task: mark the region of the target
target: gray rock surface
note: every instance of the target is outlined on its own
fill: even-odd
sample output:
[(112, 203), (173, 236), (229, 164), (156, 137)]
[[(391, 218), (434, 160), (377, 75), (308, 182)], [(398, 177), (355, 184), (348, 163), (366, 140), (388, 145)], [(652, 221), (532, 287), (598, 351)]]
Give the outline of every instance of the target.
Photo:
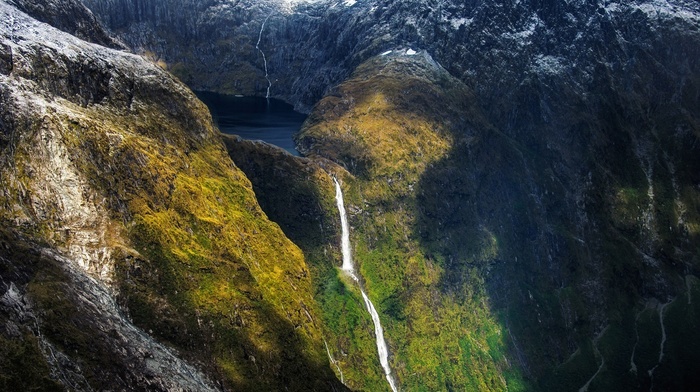
[(7, 3), (14, 5), (19, 9), (36, 19), (82, 39), (108, 47), (119, 49), (125, 49), (124, 45), (116, 40), (108, 34), (92, 13), (78, 0), (32, 1), (34, 0), (11, 0)]
[[(86, 114), (80, 112), (99, 105), (106, 119), (110, 112), (138, 111), (156, 101), (157, 93), (182, 94), (185, 100), (172, 99), (161, 112), (186, 113), (187, 99), (196, 102), (187, 89), (163, 71), (137, 56), (84, 41), (32, 18), (7, 2), (0, 1), (0, 162), (2, 238), (0, 250), (0, 337), (7, 349), (0, 356), (4, 388), (56, 388), (60, 385), (67, 390), (149, 390), (172, 391), (218, 390), (214, 384), (198, 369), (182, 359), (177, 351), (157, 342), (147, 333), (134, 326), (117, 304), (114, 283), (114, 251), (137, 254), (127, 247), (128, 241), (112, 219), (111, 204), (84, 171), (87, 159), (80, 155), (94, 152), (71, 150), (69, 129)], [(44, 9), (71, 11), (79, 2), (31, 4)], [(193, 138), (201, 137), (206, 128), (192, 124)], [(64, 24), (82, 23), (58, 12)]]

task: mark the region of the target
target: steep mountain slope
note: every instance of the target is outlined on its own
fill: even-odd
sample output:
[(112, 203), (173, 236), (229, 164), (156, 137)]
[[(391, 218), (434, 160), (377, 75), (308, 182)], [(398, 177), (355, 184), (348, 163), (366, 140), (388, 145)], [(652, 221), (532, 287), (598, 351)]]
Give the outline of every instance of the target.
[(2, 388), (19, 390), (33, 388), (81, 390), (198, 390), (217, 389), (274, 390), (343, 389), (330, 368), (323, 344), (308, 271), (303, 254), (260, 209), (247, 178), (230, 160), (205, 108), (186, 87), (165, 72), (140, 57), (91, 44), (35, 20), (5, 2), (0, 2), (0, 130), (0, 206), (3, 248), (1, 256)]
[[(474, 271), (470, 280), (469, 273), (458, 287), (447, 287), (445, 279), (458, 272), (440, 255), (426, 250), (413, 232), (422, 224), (417, 189), (421, 179), (431, 167), (447, 157), (453, 147), (470, 141), (454, 134), (464, 128), (489, 129), (468, 88), (452, 77), (424, 51), (398, 50), (374, 58), (363, 64), (343, 83), (316, 106), (298, 140), (300, 149), (304, 154), (327, 157), (344, 165), (355, 176), (343, 175), (342, 183), (349, 206), (354, 254), (369, 294), (379, 309), (392, 353), (392, 366), (402, 390), (502, 390), (523, 388), (523, 382), (518, 370), (510, 365), (504, 355), (504, 330), (491, 314), (480, 277)], [(322, 300), (326, 314), (346, 314), (353, 294), (338, 287), (346, 284), (327, 276)], [(353, 325), (347, 321), (333, 324), (339, 348), (344, 352), (356, 352), (369, 349), (351, 338)], [(381, 389), (382, 376), (378, 375), (358, 381), (367, 389)], [(482, 258), (471, 262), (489, 264), (496, 255), (492, 249), (478, 249)], [(476, 243), (493, 247), (492, 238), (474, 239)], [(358, 366), (341, 360), (342, 366)]]
[[(446, 105), (434, 108), (423, 96), (430, 88), (416, 88), (403, 81), (404, 89), (385, 94), (385, 100), (403, 102), (400, 108), (366, 104), (368, 92), (382, 87), (386, 71), (383, 67), (370, 72), (364, 87), (330, 93), (314, 110), (299, 142), (302, 150), (338, 161), (361, 179), (355, 224), (359, 232), (356, 251), (371, 289), (375, 279), (383, 291), (378, 301), (395, 304), (383, 312), (390, 316), (398, 308), (414, 328), (430, 309), (449, 309), (445, 304), (416, 311), (407, 306), (417, 278), (409, 278), (392, 294), (391, 287), (412, 260), (411, 243), (419, 242), (424, 262), (436, 266), (442, 291), (433, 298), (458, 298), (457, 304), (488, 303), (478, 321), (495, 317), (501, 323), (494, 335), (507, 337), (510, 358), (534, 385), (544, 390), (637, 390), (641, 389), (690, 390), (695, 383), (698, 313), (690, 298), (697, 289), (698, 153), (698, 55), (697, 3), (613, 5), (594, 9), (582, 4), (529, 4), (522, 2), (508, 11), (528, 11), (547, 19), (516, 37), (499, 37), (493, 29), (518, 30), (520, 26), (482, 3), (465, 16), (487, 19), (493, 28), (477, 30), (470, 40), (487, 46), (450, 54), (452, 45), (436, 49), (438, 32), (425, 42), (451, 70), (473, 87), (474, 97), (432, 98)], [(451, 365), (440, 362), (445, 352), (469, 353), (470, 358), (479, 357), (455, 338), (431, 355), (424, 345), (419, 353), (402, 352), (401, 338), (413, 336), (410, 328), (392, 336), (392, 325), (402, 325), (401, 319), (386, 322), (398, 369), (418, 357), (441, 371), (416, 383), (399, 370), (398, 378), (411, 389), (464, 388), (459, 373), (444, 374)], [(407, 113), (427, 113), (439, 119), (453, 140), (412, 185), (409, 166), (395, 170), (405, 159), (416, 164), (427, 158), (410, 152), (416, 118), (404, 119)], [(417, 37), (426, 37), (430, 14), (441, 10), (433, 3), (417, 15), (414, 1), (388, 4), (391, 13), (409, 8), (416, 15)], [(474, 389), (518, 388), (519, 381), (505, 379), (498, 383), (470, 386)], [(436, 313), (429, 319), (445, 337), (455, 330)], [(556, 32), (588, 37), (575, 48), (566, 46)], [(471, 342), (497, 342), (484, 327)], [(382, 24), (368, 21), (360, 33), (382, 28)], [(588, 23), (589, 29), (574, 27), (584, 14)], [(401, 218), (382, 218), (392, 206)], [(671, 335), (688, 346), (668, 345)], [(467, 105), (455, 114), (449, 102)], [(621, 32), (610, 22), (629, 22)], [(382, 117), (393, 118), (386, 124), (375, 126)], [(562, 11), (571, 22), (556, 21)], [(387, 195), (403, 195), (387, 204)], [(414, 75), (409, 67), (397, 74)], [(396, 306), (391, 295), (402, 294)]]
[[(637, 127), (613, 115), (614, 125), (607, 117), (590, 114), (592, 123), (578, 128), (580, 149), (552, 141), (547, 149), (537, 143), (552, 137), (531, 129), (520, 141), (489, 122), (470, 90), (443, 71), (425, 72), (439, 67), (422, 52), (399, 50), (368, 61), (316, 106), (298, 140), (303, 154), (326, 157), (345, 166), (357, 178), (345, 180), (354, 231), (355, 254), (371, 294), (381, 308), (399, 383), (407, 390), (493, 390), (516, 389), (567, 390), (691, 390), (696, 382), (698, 308), (692, 299), (697, 292), (697, 193), (696, 128), (664, 134)], [(332, 303), (333, 292), (320, 295), (326, 313), (335, 314)], [(661, 112), (679, 122), (687, 120), (669, 108)], [(346, 352), (362, 350), (361, 346), (349, 348), (342, 340), (337, 343)], [(337, 336), (353, 336), (350, 330), (336, 330)]]
[(144, 54), (168, 69), (193, 88), (237, 94), (265, 96), (269, 87), (272, 96), (285, 98), (299, 108), (307, 110), (331, 87), (344, 79), (360, 61), (354, 58), (357, 34), (354, 30), (358, 21), (367, 16), (365, 12), (355, 15), (345, 0), (310, 0), (218, 1), (166, 0), (148, 4), (132, 0), (83, 0), (86, 5), (135, 52)]
[(511, 102), (524, 79), (538, 77), (550, 88), (557, 81), (576, 94), (586, 93), (596, 83), (600, 69), (609, 67), (615, 80), (623, 81), (631, 76), (630, 67), (664, 66), (659, 76), (679, 80), (695, 66), (683, 59), (697, 57), (695, 41), (697, 33), (697, 2), (689, 0), (658, 1), (654, 0), (617, 1), (573, 1), (511, 0), (489, 1), (417, 0), (394, 2), (375, 0), (352, 2), (329, 0), (291, 2), (282, 0), (222, 2), (213, 0), (203, 1), (168, 0), (147, 6), (135, 0), (83, 0), (93, 11), (134, 50), (140, 53), (149, 52), (188, 84), (196, 88), (251, 95), (265, 95), (268, 82), (265, 77), (266, 64), (273, 96), (285, 98), (300, 108), (308, 109), (330, 88), (345, 79), (360, 63), (382, 52), (399, 47), (413, 46), (425, 49), (454, 76), (473, 87), (485, 107), (500, 107), (497, 101)]
[[(227, 158), (206, 119), (179, 114), (205, 111), (184, 92), (168, 102), (155, 81), (166, 80), (177, 92), (184, 88), (144, 61), (124, 78), (104, 78), (82, 59), (46, 72), (44, 56), (22, 69), (17, 52), (10, 22), (0, 61), (2, 75), (26, 75), (54, 100), (31, 110), (34, 99), (18, 100), (36, 87), (4, 88), (3, 99), (3, 129), (40, 129), (43, 139), (22, 139), (8, 130), (2, 140), (6, 162), (35, 162), (25, 167), (4, 163), (5, 221), (34, 240), (57, 248), (118, 289), (136, 324), (180, 349), (228, 386), (261, 389), (335, 387), (326, 353), (350, 389), (388, 390), (376, 356), (371, 323), (355, 285), (332, 265), (339, 265), (339, 226), (330, 173), (341, 181), (350, 218), (353, 249), (363, 283), (379, 311), (390, 351), (390, 365), (401, 390), (692, 390), (698, 384), (699, 326), (700, 172), (700, 4), (692, 0), (576, 1), (510, 0), (298, 1), (83, 0), (132, 49), (155, 60), (193, 87), (227, 92), (281, 97), (312, 113), (297, 141), (306, 158), (294, 158), (267, 146), (226, 138), (228, 153), (248, 175), (266, 213), (300, 246), (307, 260), (260, 211), (247, 182)], [(56, 100), (74, 102), (69, 120), (33, 114)], [(148, 88), (121, 93), (117, 81), (133, 79), (155, 83)], [(74, 137), (56, 139), (42, 121), (64, 123)], [(41, 163), (41, 157), (66, 157), (68, 150), (81, 165), (75, 171), (64, 161)], [(310, 387), (297, 377), (304, 370), (318, 375), (319, 384)], [(89, 206), (89, 213), (67, 214), (65, 206)], [(122, 109), (98, 107), (107, 97)], [(47, 175), (54, 180), (32, 186), (35, 177)], [(108, 259), (124, 259), (113, 271)], [(232, 314), (229, 300), (240, 305)], [(80, 63), (83, 72), (70, 73)]]
[(90, 10), (85, 7), (80, 0), (37, 1), (25, 0), (9, 0), (8, 2), (39, 21), (47, 23), (61, 30), (87, 41), (113, 48), (124, 49), (124, 46), (107, 33), (101, 24), (97, 20)]

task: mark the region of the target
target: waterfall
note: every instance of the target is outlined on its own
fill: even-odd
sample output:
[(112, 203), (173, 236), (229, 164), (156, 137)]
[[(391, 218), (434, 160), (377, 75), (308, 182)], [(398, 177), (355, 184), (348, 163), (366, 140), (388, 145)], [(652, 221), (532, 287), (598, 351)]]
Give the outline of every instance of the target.
[(664, 314), (665, 308), (674, 300), (670, 300), (669, 302), (665, 303), (658, 308), (661, 330), (662, 335), (661, 338), (659, 355), (658, 362), (652, 369), (648, 370), (648, 374), (651, 380), (650, 391), (653, 391), (654, 385), (654, 372), (661, 363), (663, 359), (664, 355), (664, 346), (667, 338), (666, 333), (664, 321)]
[(262, 56), (264, 63), (265, 78), (268, 83), (266, 95), (266, 99), (270, 99), (270, 90), (272, 83), (269, 77), (267, 64), (266, 57), (263, 51), (259, 47), (265, 25), (272, 14), (271, 12), (262, 23), (261, 28), (259, 32), (259, 36), (255, 47), (259, 52)]
[(346, 211), (344, 205), (342, 190), (339, 183), (335, 177), (333, 177), (336, 190), (336, 200), (338, 209), (340, 214), (342, 234), (341, 239), (341, 247), (343, 259), (342, 270), (348, 274), (357, 282), (366, 307), (371, 316), (373, 322), (377, 348), (380, 362), (387, 380), (393, 392), (397, 392), (398, 390), (392, 375), (388, 360), (388, 349), (384, 338), (383, 331), (378, 314), (373, 304), (364, 291), (355, 273), (352, 258), (349, 236), (349, 226)]
[(348, 272), (356, 281), (357, 279), (354, 273), (354, 264), (353, 266), (349, 235), (349, 226), (343, 198), (342, 190), (339, 183), (335, 177), (333, 177), (335, 185), (337, 206), (340, 213), (341, 225), (342, 231), (341, 242), (342, 256), (343, 260), (341, 270)]
[(325, 339), (324, 338), (324, 343), (327, 354), (330, 362), (335, 366), (339, 373), (341, 383), (345, 385), (344, 376), (340, 367), (336, 360), (333, 357), (330, 351), (327, 343)]
[(396, 392), (397, 390), (394, 380), (392, 376), (388, 361), (388, 349), (384, 340), (383, 331), (378, 314), (372, 303), (362, 288), (360, 290), (366, 306), (371, 316), (374, 326), (377, 348), (381, 366), (384, 370), (386, 378), (390, 385), (392, 391)]

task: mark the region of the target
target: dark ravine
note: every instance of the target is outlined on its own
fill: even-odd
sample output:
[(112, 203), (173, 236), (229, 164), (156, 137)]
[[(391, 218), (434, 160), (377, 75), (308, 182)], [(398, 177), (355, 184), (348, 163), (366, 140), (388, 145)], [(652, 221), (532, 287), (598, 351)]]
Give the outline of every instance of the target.
[[(401, 390), (497, 390), (526, 391), (693, 390), (700, 382), (700, 308), (700, 143), (700, 4), (690, 0), (579, 1), (329, 0), (307, 1), (82, 0), (98, 19), (74, 0), (0, 1), (0, 54), (0, 221), (2, 225), (0, 335), (0, 381), (16, 390), (36, 387), (66, 389), (188, 388), (199, 383), (226, 390), (387, 390), (360, 292), (335, 268), (340, 265), (340, 233), (331, 174), (343, 183), (356, 268), (384, 326), (392, 372)], [(279, 97), (310, 114), (295, 143), (305, 157), (294, 157), (270, 145), (217, 134), (203, 105), (155, 61), (192, 88), (238, 94)], [(60, 319), (63, 314), (85, 315), (76, 321), (115, 364), (85, 353), (81, 340), (59, 339), (74, 327), (60, 323), (53, 334), (39, 333), (31, 318)], [(102, 292), (113, 296), (128, 321), (105, 333), (103, 320), (114, 320), (110, 308), (89, 305)], [(153, 382), (131, 366), (166, 356), (172, 352), (175, 372), (157, 371)], [(132, 347), (115, 338), (131, 323), (141, 330)], [(80, 40), (111, 46), (117, 41), (151, 61)], [(100, 385), (105, 365), (125, 383)], [(52, 362), (41, 337), (68, 358)], [(180, 370), (193, 368), (198, 376), (183, 380)], [(139, 349), (153, 343), (152, 358)]]

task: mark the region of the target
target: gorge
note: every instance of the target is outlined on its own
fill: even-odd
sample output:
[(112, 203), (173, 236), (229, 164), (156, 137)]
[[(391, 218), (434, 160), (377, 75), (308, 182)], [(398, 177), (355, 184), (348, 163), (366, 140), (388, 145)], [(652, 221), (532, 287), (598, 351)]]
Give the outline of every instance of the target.
[[(696, 300), (700, 285), (700, 7), (695, 0), (469, 0), (158, 0), (0, 0), (0, 390), (521, 391), (692, 391), (700, 382), (700, 311)], [(205, 106), (193, 91), (206, 101), (207, 94), (278, 99), (297, 109), (300, 128), (284, 149), (217, 131), (217, 113)]]

